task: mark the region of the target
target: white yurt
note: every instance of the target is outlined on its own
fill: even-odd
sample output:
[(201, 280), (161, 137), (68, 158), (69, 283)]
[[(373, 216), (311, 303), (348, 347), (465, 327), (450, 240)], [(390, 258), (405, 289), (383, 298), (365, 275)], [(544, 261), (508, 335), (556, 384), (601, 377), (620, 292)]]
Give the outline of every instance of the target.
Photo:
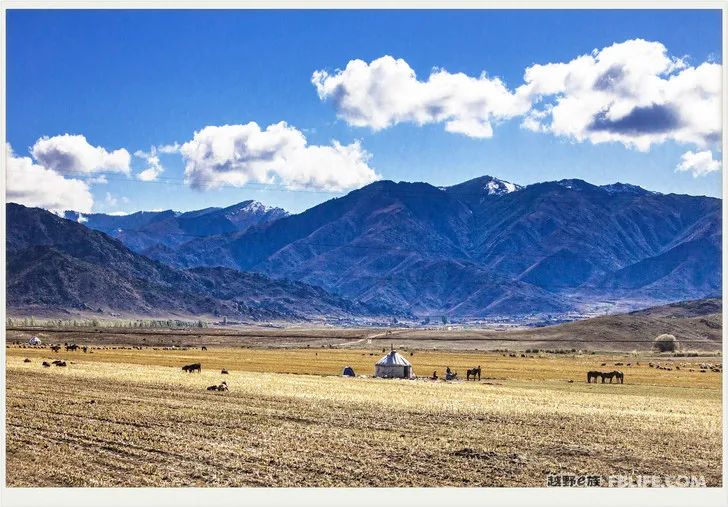
[(383, 378), (414, 378), (414, 374), (411, 363), (393, 349), (389, 353), (378, 361), (375, 366), (375, 376)]
[(41, 341), (37, 336), (34, 336), (29, 339), (28, 344), (34, 346), (41, 345), (42, 342)]

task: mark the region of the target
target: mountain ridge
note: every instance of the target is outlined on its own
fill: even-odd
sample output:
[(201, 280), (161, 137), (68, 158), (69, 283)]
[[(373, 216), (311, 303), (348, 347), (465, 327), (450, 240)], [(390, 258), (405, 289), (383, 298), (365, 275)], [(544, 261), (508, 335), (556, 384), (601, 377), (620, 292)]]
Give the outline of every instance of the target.
[[(178, 269), (221, 267), (319, 286), (340, 297), (417, 314), (475, 318), (497, 315), (586, 312), (616, 298), (642, 302), (642, 306), (719, 295), (721, 284), (721, 199), (654, 192), (624, 182), (598, 186), (579, 179), (564, 179), (521, 186), (487, 175), (444, 188), (421, 182), (397, 182), (381, 180), (319, 204), (301, 213), (274, 217), (242, 228), (221, 226), (213, 219), (249, 205), (250, 200), (227, 208), (210, 208), (174, 215), (175, 225), (186, 216), (202, 229), (201, 234), (184, 233), (173, 239), (164, 238), (164, 230), (151, 246), (139, 245), (135, 237), (118, 234), (118, 239), (137, 252)], [(138, 220), (149, 233), (156, 221), (143, 213), (126, 220)], [(162, 223), (168, 223), (170, 212), (164, 212)]]
[[(581, 294), (601, 294), (606, 290), (630, 290), (651, 300), (668, 302), (681, 293), (688, 299), (719, 293), (720, 271), (705, 275), (695, 264), (688, 273), (680, 265), (678, 250), (669, 256), (670, 249), (680, 247), (684, 258), (695, 254), (701, 239), (720, 235), (720, 199), (656, 193), (628, 184), (595, 185), (575, 179), (539, 183), (494, 193), (488, 185), (496, 180), (486, 176), (448, 187), (435, 187), (426, 183), (378, 181), (302, 212), (240, 232), (207, 238), (194, 238), (158, 258), (165, 262), (185, 267), (217, 265), (313, 283), (346, 297), (378, 300), (416, 312), (474, 317), (494, 313), (493, 301), (505, 301), (500, 311), (523, 313), (549, 311), (570, 312), (579, 307), (566, 292), (578, 289)], [(642, 286), (627, 285), (619, 271), (648, 260), (674, 263), (674, 269), (652, 270), (668, 278), (659, 284), (645, 279)], [(452, 273), (452, 280), (436, 281), (426, 274), (435, 265)], [(466, 295), (455, 284), (466, 285), (469, 278), (481, 281)], [(448, 294), (459, 294), (462, 301), (453, 301)], [(480, 306), (463, 304), (467, 301), (481, 301)], [(708, 257), (714, 261), (718, 252), (711, 250)], [(659, 292), (670, 287), (670, 296)], [(717, 262), (709, 262), (714, 271)]]
[(386, 308), (378, 308), (330, 294), (321, 288), (297, 281), (275, 280), (260, 273), (248, 273), (222, 268), (199, 267), (193, 270), (176, 269), (131, 251), (119, 240), (43, 210), (11, 203), (6, 205), (7, 221), (7, 308), (18, 311), (34, 309), (46, 314), (73, 311), (153, 316), (184, 316), (229, 317), (253, 320), (279, 320), (344, 319), (396, 314)]

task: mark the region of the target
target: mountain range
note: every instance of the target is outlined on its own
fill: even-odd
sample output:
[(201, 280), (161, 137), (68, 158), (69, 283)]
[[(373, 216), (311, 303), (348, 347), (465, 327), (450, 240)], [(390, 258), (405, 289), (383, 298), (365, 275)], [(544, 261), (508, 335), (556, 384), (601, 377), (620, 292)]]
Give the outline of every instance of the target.
[[(299, 282), (324, 289), (328, 294), (382, 311), (467, 318), (588, 312), (619, 301), (629, 310), (655, 304), (720, 295), (721, 283), (721, 200), (707, 197), (657, 193), (624, 183), (596, 186), (581, 180), (564, 180), (523, 186), (486, 176), (452, 186), (438, 187), (425, 183), (379, 181), (294, 215), (246, 202), (226, 209), (216, 208), (181, 214), (170, 211), (155, 213), (143, 212), (125, 216), (65, 214), (86, 226), (113, 235), (131, 249), (177, 272), (192, 273), (197, 269), (224, 268), (230, 273), (257, 273), (280, 283)], [(231, 220), (237, 210), (266, 209), (250, 218)]]
[(83, 224), (90, 228), (101, 231), (121, 241), (131, 249), (139, 253), (154, 247), (175, 247), (193, 238), (244, 231), (252, 226), (266, 223), (288, 215), (282, 208), (268, 207), (256, 201), (248, 200), (225, 208), (214, 207), (182, 213), (170, 210), (162, 211), (141, 211), (127, 215), (91, 214), (83, 214), (73, 211), (67, 211), (63, 217)]
[(64, 219), (44, 210), (10, 203), (6, 206), (7, 220), (7, 240), (6, 291), (8, 308), (17, 312), (39, 315), (60, 315), (78, 312), (140, 316), (214, 316), (256, 321), (275, 320), (345, 319), (397, 313), (388, 307), (380, 309), (330, 294), (320, 288), (302, 282), (274, 280), (264, 275), (217, 267), (186, 270), (170, 267), (133, 252), (120, 241), (76, 222)]

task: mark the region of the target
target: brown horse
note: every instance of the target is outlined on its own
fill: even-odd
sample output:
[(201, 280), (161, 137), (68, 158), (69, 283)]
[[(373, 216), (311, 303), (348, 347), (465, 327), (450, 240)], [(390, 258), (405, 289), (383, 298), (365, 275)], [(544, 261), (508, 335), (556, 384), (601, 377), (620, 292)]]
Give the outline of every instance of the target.
[(474, 381), (477, 374), (477, 379), (480, 380), (481, 378), (481, 368), (480, 364), (477, 368), (469, 369), (467, 370), (466, 375), (466, 380), (470, 380), (471, 374), (473, 378)]
[(69, 344), (71, 345), (66, 345), (66, 351), (76, 351), (79, 347), (78, 345), (74, 344)]
[(603, 373), (598, 371), (589, 371), (587, 374), (587, 382), (592, 384), (592, 380), (596, 383), (598, 377), (602, 377), (602, 383), (603, 381)]

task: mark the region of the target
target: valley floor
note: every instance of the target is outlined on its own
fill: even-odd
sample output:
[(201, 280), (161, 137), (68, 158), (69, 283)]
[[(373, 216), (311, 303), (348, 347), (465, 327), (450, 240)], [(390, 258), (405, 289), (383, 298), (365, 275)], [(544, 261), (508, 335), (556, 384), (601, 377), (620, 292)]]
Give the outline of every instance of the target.
[[(672, 359), (672, 371), (650, 368), (644, 358), (613, 355), (518, 357), (493, 353), (406, 352), (418, 375), (429, 376), (435, 368), (441, 376), (447, 365), (464, 376), (464, 368), (482, 364), (484, 378), (479, 382), (412, 381), (338, 377), (342, 367), (350, 364), (359, 374), (370, 375), (382, 350), (297, 349), (281, 350), (222, 348), (179, 350), (93, 348), (89, 353), (7, 347), (7, 484), (14, 486), (545, 486), (547, 474), (566, 473), (595, 475), (701, 475), (709, 486), (721, 485), (722, 438), (721, 375), (710, 371), (701, 374), (699, 362), (719, 363), (720, 359)], [(587, 369), (624, 370), (626, 384), (586, 384)], [(203, 364), (202, 374), (184, 374), (179, 366), (198, 361)], [(43, 368), (40, 361), (66, 358), (68, 367)], [(205, 388), (225, 379), (230, 392), (208, 392)], [(223, 366), (231, 373), (219, 374)]]

